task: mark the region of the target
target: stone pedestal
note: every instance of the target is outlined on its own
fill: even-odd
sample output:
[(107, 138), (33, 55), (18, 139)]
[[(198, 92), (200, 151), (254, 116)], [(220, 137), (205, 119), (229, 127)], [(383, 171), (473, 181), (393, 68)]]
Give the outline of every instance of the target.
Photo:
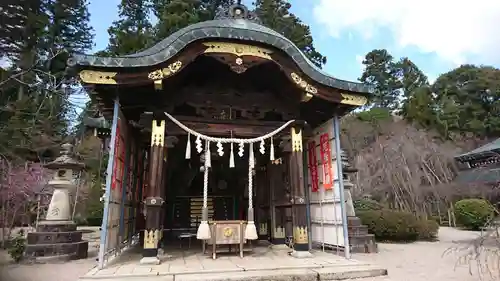
[(25, 255), (30, 258), (53, 257), (68, 259), (83, 259), (88, 257), (88, 241), (82, 240), (82, 231), (76, 231), (76, 224), (56, 223), (41, 223), (36, 232), (28, 233), (27, 238), (27, 243), (25, 251)]
[(360, 219), (356, 217), (348, 217), (348, 234), (351, 247), (351, 253), (378, 253), (378, 247), (376, 243), (374, 235), (368, 233), (368, 228), (366, 225), (362, 225)]
[(35, 233), (28, 233), (25, 254), (27, 258), (52, 257), (59, 257), (69, 259), (80, 259), (87, 258), (88, 254), (88, 241), (82, 240), (82, 232), (77, 230), (76, 224), (71, 219), (71, 208), (69, 192), (76, 187), (73, 180), (73, 172), (83, 170), (84, 164), (80, 163), (72, 158), (72, 145), (66, 143), (62, 148), (61, 156), (44, 166), (55, 171), (54, 178), (48, 183), (54, 190), (45, 220), (39, 223), (38, 228)]
[(360, 219), (356, 216), (351, 193), (351, 189), (354, 185), (347, 180), (344, 180), (344, 191), (346, 203), (346, 210), (348, 225), (348, 235), (352, 253), (378, 253), (378, 248), (373, 234), (368, 234), (368, 228), (366, 225), (362, 225)]
[(362, 225), (360, 219), (356, 216), (352, 196), (351, 189), (355, 186), (350, 182), (348, 174), (357, 172), (357, 169), (353, 168), (349, 163), (346, 154), (342, 151), (341, 156), (344, 174), (344, 187), (345, 201), (348, 229), (348, 235), (352, 253), (378, 253), (378, 248), (373, 234), (368, 234), (368, 228), (366, 225)]

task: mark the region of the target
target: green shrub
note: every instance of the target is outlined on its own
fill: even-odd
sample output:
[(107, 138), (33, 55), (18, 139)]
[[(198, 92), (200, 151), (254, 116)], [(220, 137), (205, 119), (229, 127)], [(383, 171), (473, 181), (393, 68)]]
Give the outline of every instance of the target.
[(487, 201), (482, 199), (464, 199), (455, 203), (455, 214), (457, 222), (461, 225), (468, 229), (474, 230), (478, 230), (484, 226), (489, 220), (493, 218), (495, 211), (494, 207)]
[(12, 239), (11, 240), (8, 247), (8, 252), (12, 259), (17, 263), (21, 261), (24, 255), (26, 240), (25, 236), (24, 235), (24, 230), (21, 229), (17, 235)]
[(353, 201), (353, 204), (356, 211), (365, 211), (376, 210), (380, 210), (384, 209), (384, 206), (380, 203), (375, 200), (371, 199), (359, 199)]
[(426, 220), (428, 219), (420, 219), (417, 223), (418, 240), (434, 240), (438, 238), (439, 223), (432, 219)]
[(419, 237), (418, 231), (419, 227), (419, 221), (417, 217), (410, 213), (384, 209), (386, 210), (379, 210), (361, 211), (357, 213), (363, 224), (368, 226), (369, 232), (375, 235), (375, 238), (382, 241), (416, 241)]

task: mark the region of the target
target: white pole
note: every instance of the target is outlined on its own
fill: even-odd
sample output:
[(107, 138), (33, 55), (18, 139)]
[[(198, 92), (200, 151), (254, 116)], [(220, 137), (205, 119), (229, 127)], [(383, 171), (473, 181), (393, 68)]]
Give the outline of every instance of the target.
[(333, 127), (335, 142), (335, 150), (337, 169), (337, 174), (339, 186), (340, 203), (342, 216), (342, 220), (344, 241), (344, 252), (346, 260), (351, 258), (350, 251), (350, 247), (348, 233), (348, 227), (346, 211), (346, 204), (345, 200), (344, 191), (343, 175), (341, 158), (340, 137), (340, 124), (338, 115), (335, 113), (333, 120)]

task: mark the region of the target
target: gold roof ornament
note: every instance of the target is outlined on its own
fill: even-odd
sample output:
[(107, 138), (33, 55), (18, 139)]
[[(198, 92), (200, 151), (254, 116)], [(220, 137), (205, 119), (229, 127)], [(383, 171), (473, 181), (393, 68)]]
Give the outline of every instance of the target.
[(220, 42), (205, 42), (203, 43), (207, 48), (203, 53), (224, 53), (231, 54), (235, 55), (239, 57), (244, 56), (252, 56), (261, 58), (269, 60), (272, 60), (271, 56), (272, 52), (271, 50), (255, 46), (243, 44), (236, 43)]
[(313, 94), (317, 94), (318, 90), (313, 86), (308, 83), (297, 74), (293, 72), (290, 75), (292, 79), (299, 87), (303, 89), (308, 93)]
[(81, 79), (84, 83), (93, 84), (111, 84), (113, 85), (118, 83), (115, 79), (117, 72), (104, 72), (98, 71), (84, 70), (79, 73), (80, 80)]
[(368, 101), (366, 97), (359, 95), (345, 94), (343, 93), (341, 94), (342, 98), (341, 103), (343, 104), (359, 106), (362, 106), (368, 103), (366, 102)]
[(183, 65), (181, 61), (177, 61), (173, 63), (172, 63), (165, 68), (158, 69), (149, 73), (147, 77), (151, 80), (158, 80), (166, 78), (176, 73), (181, 69)]

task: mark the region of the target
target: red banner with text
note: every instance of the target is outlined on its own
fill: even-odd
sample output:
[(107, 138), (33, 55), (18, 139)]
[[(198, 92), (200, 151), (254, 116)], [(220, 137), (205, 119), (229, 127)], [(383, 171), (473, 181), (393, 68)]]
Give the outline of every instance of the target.
[(323, 186), (325, 190), (329, 190), (333, 188), (333, 181), (332, 158), (331, 151), (329, 133), (325, 133), (320, 136), (320, 150), (321, 158), (323, 166)]
[(312, 141), (308, 143), (308, 162), (309, 172), (311, 179), (311, 191), (316, 193), (319, 189), (318, 175), (317, 168), (316, 141)]
[(120, 174), (120, 168), (121, 164), (119, 160), (119, 154), (121, 149), (120, 146), (120, 126), (119, 122), (117, 122), (116, 133), (114, 147), (114, 158), (113, 165), (112, 182), (111, 189), (115, 189), (119, 181), (120, 183), (122, 179), (119, 179), (118, 174)]

